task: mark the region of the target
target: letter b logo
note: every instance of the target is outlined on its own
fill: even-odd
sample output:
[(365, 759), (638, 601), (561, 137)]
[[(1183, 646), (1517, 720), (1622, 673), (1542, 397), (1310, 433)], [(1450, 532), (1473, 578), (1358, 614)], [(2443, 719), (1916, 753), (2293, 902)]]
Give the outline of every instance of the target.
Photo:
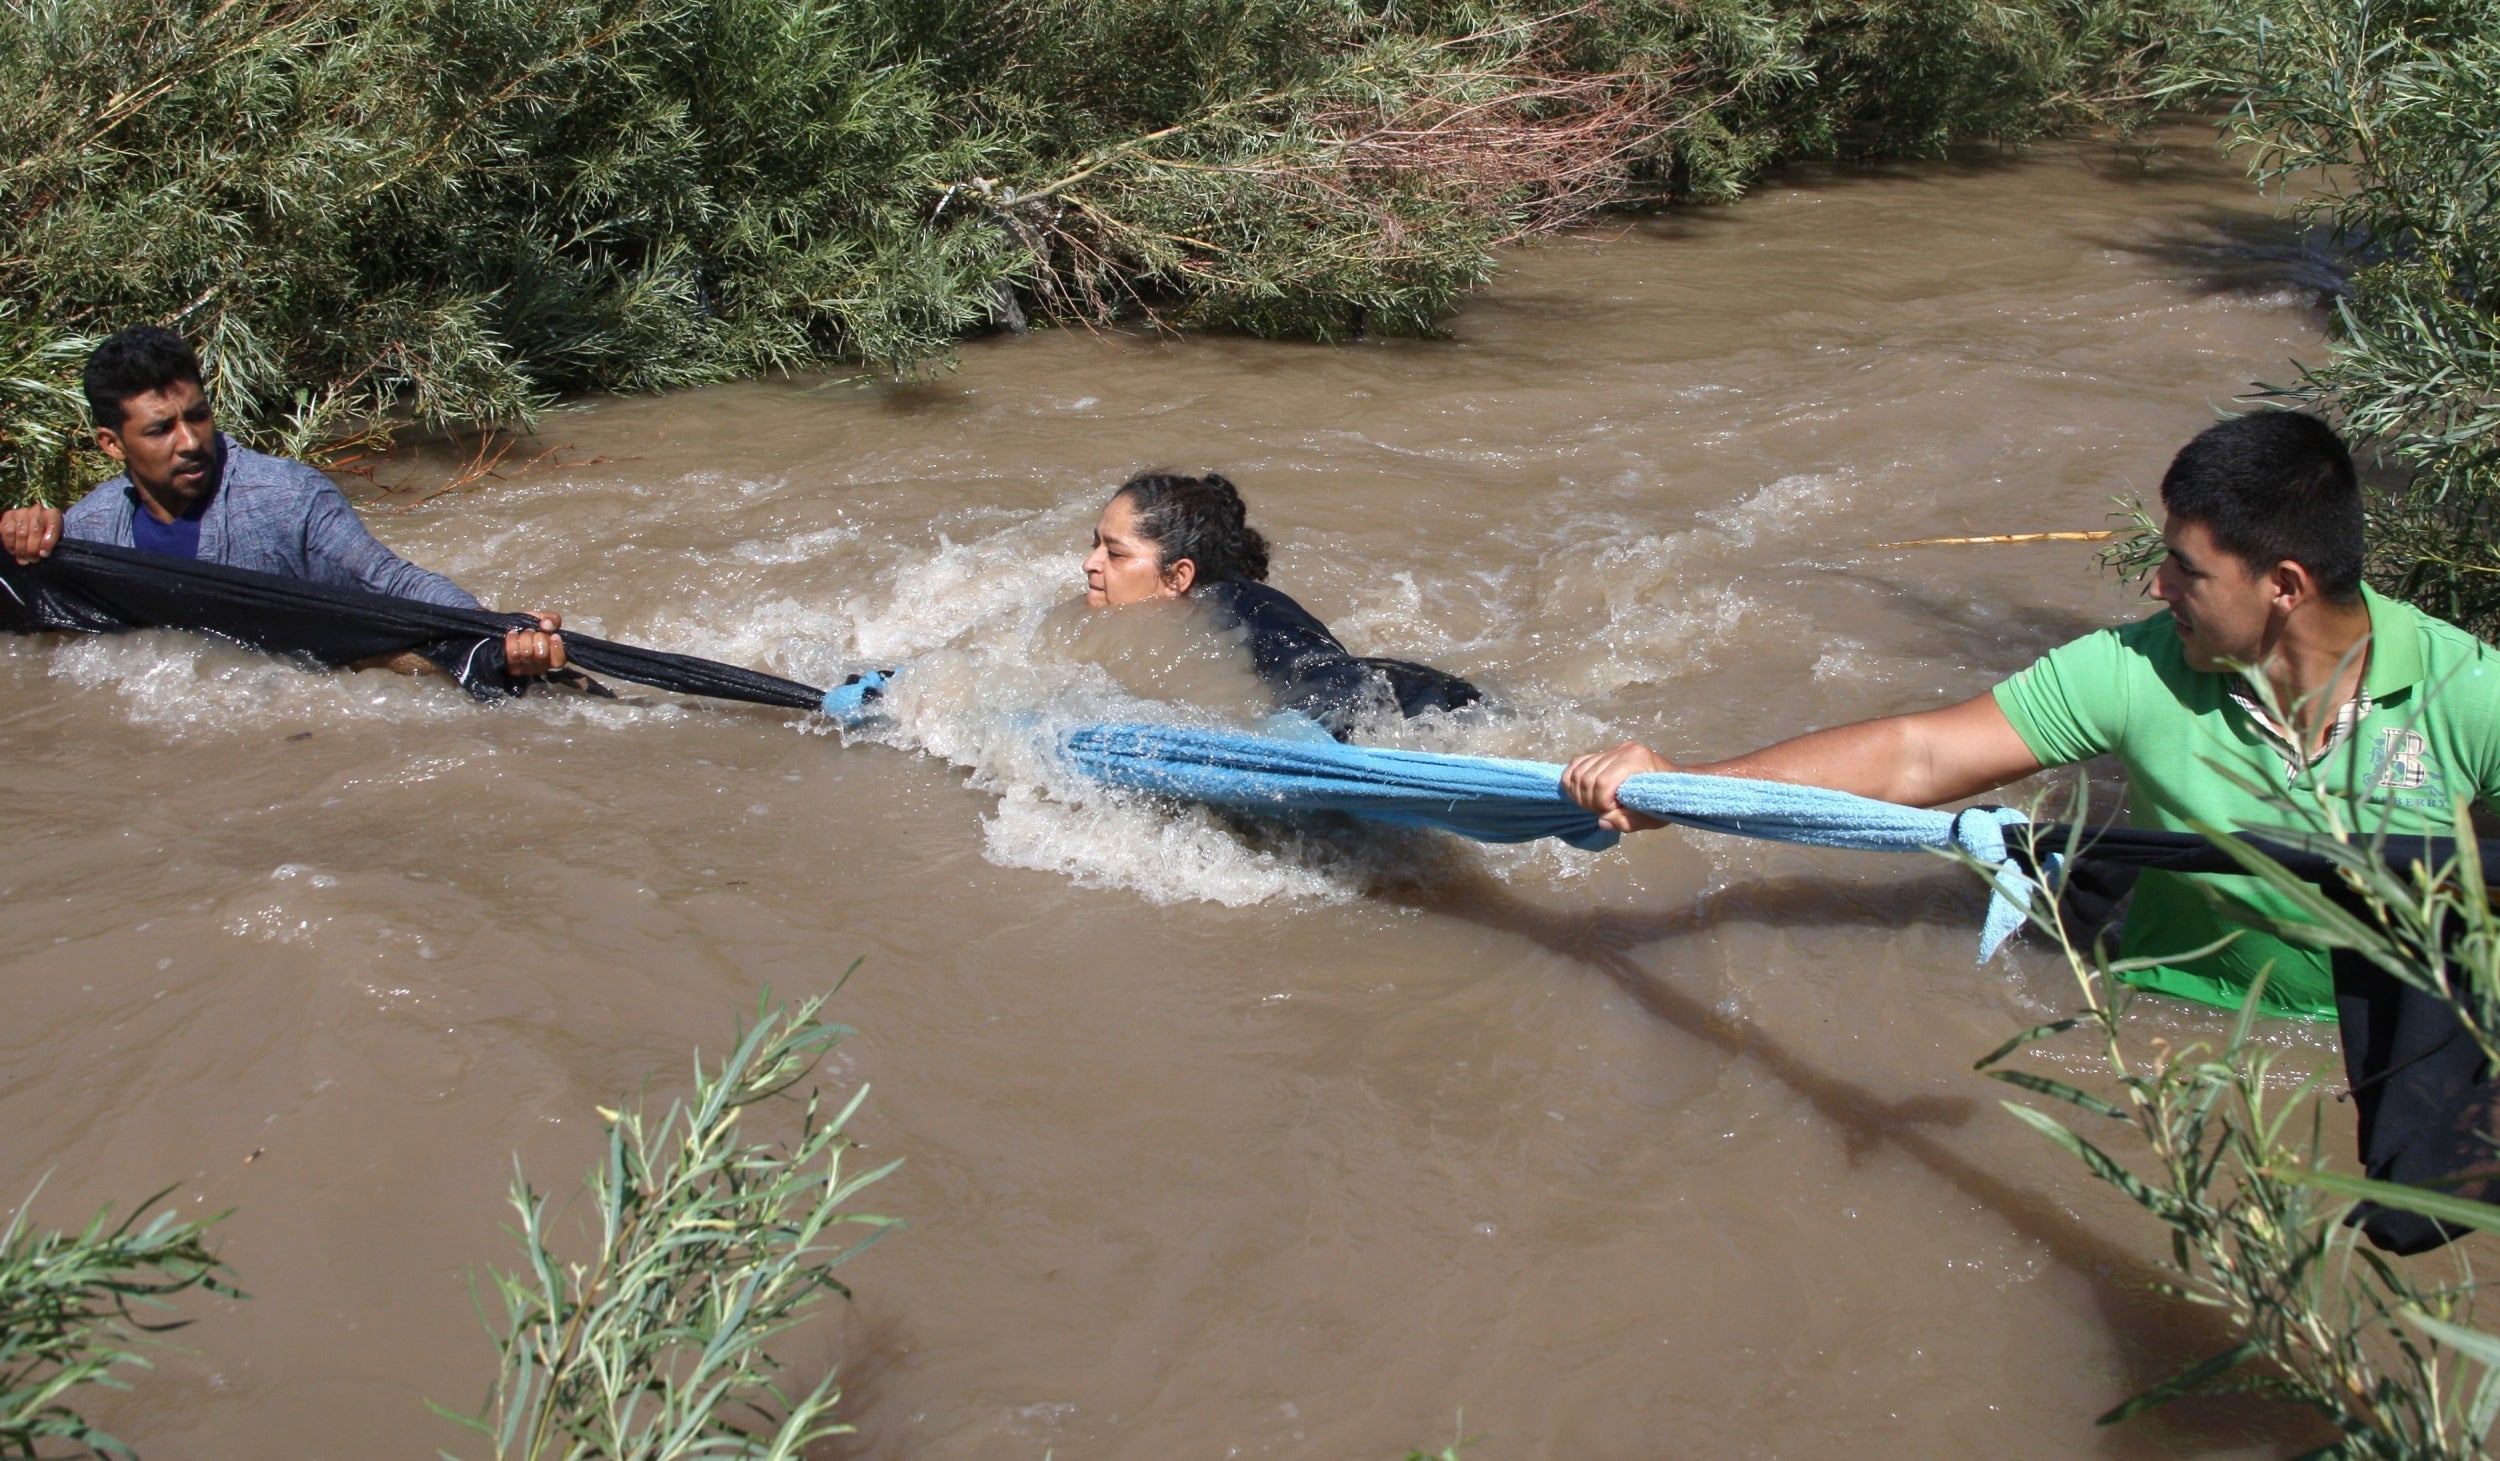
[(2427, 786), (2432, 778), (2426, 738), (2417, 731), (2391, 727), (2381, 733), (2379, 752), (2380, 773), (2376, 781), (2377, 788), (2398, 791), (2415, 791)]

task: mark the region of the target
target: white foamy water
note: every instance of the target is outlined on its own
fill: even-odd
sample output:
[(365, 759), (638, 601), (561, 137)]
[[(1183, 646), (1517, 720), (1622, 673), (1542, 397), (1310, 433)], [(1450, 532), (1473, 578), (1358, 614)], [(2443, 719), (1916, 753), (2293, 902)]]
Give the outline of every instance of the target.
[[(997, 865), (1058, 873), (1086, 886), (1125, 889), (1157, 902), (1198, 899), (1239, 907), (1278, 899), (1341, 900), (1412, 869), (1411, 841), (1341, 824), (1317, 830), (1244, 825), (1210, 813), (1102, 788), (1070, 773), (1052, 754), (1059, 737), (1083, 724), (1163, 720), (1251, 729), (1269, 707), (1237, 636), (1219, 638), (1185, 605), (1151, 605), (1113, 613), (1087, 611), (1071, 596), (1082, 546), (1102, 503), (1089, 494), (962, 544), (945, 539), (886, 573), (878, 593), (852, 599), (827, 634), (869, 667), (904, 669), (881, 703), (883, 715), (850, 735), (940, 757), (967, 772), (969, 784), (997, 796), (995, 810), (984, 821), (983, 852)], [(1403, 623), (1424, 632), (1416, 595)], [(1435, 717), (1447, 736), (1461, 717)]]
[[(1036, 510), (973, 508), (939, 525), (858, 521), (690, 546), (660, 570), (687, 594), (621, 615), (577, 615), (576, 626), (829, 685), (863, 669), (905, 669), (883, 702), (884, 716), (848, 737), (942, 758), (997, 801), (983, 823), (983, 854), (999, 866), (1038, 870), (1164, 902), (1197, 898), (1233, 907), (1278, 900), (1340, 900), (1419, 875), (1419, 838), (1327, 820), (1317, 826), (1257, 826), (1102, 788), (1070, 774), (1051, 754), (1059, 736), (1078, 725), (1141, 720), (1253, 726), (1267, 706), (1242, 650), (1187, 619), (1148, 624), (1151, 609), (1097, 615), (1082, 609), (1080, 562), (1092, 523), (1116, 479)], [(1846, 503), (1845, 474), (1783, 475), (1675, 533), (1633, 533), (1619, 512), (1560, 517), (1548, 525), (1563, 572), (1542, 574), (1512, 562), (1431, 584), (1413, 567), (1379, 572), (1347, 534), (1302, 532), (1270, 518), (1285, 560), (1319, 591), (1352, 601), (1334, 625), (1353, 651), (1415, 657), (1484, 679), (1491, 703), (1458, 715), (1376, 716), (1359, 730), (1362, 742), (1452, 753), (1556, 759), (1606, 738), (1612, 728), (1579, 708), (1583, 697), (1707, 674), (1719, 649), (1765, 613), (1754, 596), (1710, 582), (1766, 538), (1805, 530)], [(479, 708), (440, 678), (308, 670), (176, 634), (64, 641), (51, 650), (50, 673), (69, 684), (112, 694), (131, 721), (186, 737), (250, 734), (323, 720), (451, 724), (488, 712), (617, 734), (707, 710), (625, 685), (621, 702), (541, 692), (516, 703)], [(1439, 847), (1425, 863), (1473, 862), (1499, 874), (1569, 879), (1585, 874), (1588, 855), (1570, 850)], [(671, 501), (723, 494), (766, 522), (786, 520), (793, 485), (699, 473)], [(629, 519), (629, 541), (594, 545), (610, 563), (652, 552), (650, 526)], [(438, 774), (420, 763), (394, 775), (408, 785)]]

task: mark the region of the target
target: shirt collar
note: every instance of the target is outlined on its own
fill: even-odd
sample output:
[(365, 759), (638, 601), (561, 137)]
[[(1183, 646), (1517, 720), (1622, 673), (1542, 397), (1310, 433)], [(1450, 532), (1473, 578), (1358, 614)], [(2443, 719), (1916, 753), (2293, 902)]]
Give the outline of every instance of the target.
[(2369, 617), (2371, 636), (2368, 662), (2364, 671), (2363, 692), (2373, 700), (2381, 700), (2418, 683), (2424, 676), (2420, 626), (2402, 605), (2389, 600), (2365, 584), (2361, 591)]
[(2308, 754), (2290, 728), (2276, 721), (2243, 685), (2232, 685), (2227, 693), (2282, 757), (2287, 779), (2296, 779), (2305, 767), (2316, 766), (2351, 740), (2359, 725), (2375, 708), (2373, 695), (2366, 685), (2353, 697), (2343, 702), (2317, 751)]
[(2307, 755), (2289, 728), (2276, 722), (2240, 683), (2229, 683), (2227, 693), (2274, 746), (2285, 762), (2286, 775), (2296, 777), (2304, 765), (2314, 766), (2351, 739), (2360, 721), (2371, 714), (2379, 700), (2414, 685), (2423, 675), (2419, 625), (2399, 606), (2364, 584), (2361, 590), (2370, 625), (2363, 678), (2356, 695), (2342, 704), (2320, 748)]

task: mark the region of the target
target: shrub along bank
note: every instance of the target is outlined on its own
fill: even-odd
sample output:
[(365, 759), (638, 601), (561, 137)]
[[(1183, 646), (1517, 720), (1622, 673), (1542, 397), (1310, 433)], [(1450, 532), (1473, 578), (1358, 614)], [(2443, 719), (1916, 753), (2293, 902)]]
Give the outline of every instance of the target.
[(1554, 9), (1421, 0), (7, 0), (0, 32), (0, 494), (61, 496), (83, 477), (72, 375), (87, 336), (140, 318), (173, 323), (200, 343), (227, 421), (261, 444), (304, 453), (413, 420), (435, 428), (520, 422), (557, 391), (657, 389), (845, 361), (911, 372), (993, 322), (1151, 317), (1176, 325), (1313, 337), (1422, 332), (1489, 273), (1498, 245), (1628, 201), (1735, 198), (1769, 164), (1801, 156), (1919, 153), (2107, 119), (2136, 104), (2195, 0), (1612, 0)]
[(2424, 0), (2261, 0), (2220, 12), (2213, 28), (2171, 56), (2169, 86), (2236, 102), (2229, 128), (2262, 184), (2307, 190), (2296, 210), (2334, 237), (2353, 265), (2347, 290), (2336, 305), (2333, 352), (2269, 393), (2279, 403), (2324, 409), (2382, 453), (2396, 480), (2372, 497), (2372, 582), (2493, 640), (2500, 631), (2500, 368), (2500, 5)]

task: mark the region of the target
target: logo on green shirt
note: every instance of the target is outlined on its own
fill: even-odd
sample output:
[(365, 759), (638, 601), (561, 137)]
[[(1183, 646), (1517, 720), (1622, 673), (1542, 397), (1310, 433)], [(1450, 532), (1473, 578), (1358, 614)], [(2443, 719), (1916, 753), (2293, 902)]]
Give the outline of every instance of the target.
[(2381, 729), (2375, 759), (2376, 771), (2370, 782), (2373, 790), (2391, 793), (2387, 800), (2407, 809), (2445, 810), (2450, 803), (2443, 780), (2430, 756), (2430, 743), (2419, 730), (2400, 726)]

